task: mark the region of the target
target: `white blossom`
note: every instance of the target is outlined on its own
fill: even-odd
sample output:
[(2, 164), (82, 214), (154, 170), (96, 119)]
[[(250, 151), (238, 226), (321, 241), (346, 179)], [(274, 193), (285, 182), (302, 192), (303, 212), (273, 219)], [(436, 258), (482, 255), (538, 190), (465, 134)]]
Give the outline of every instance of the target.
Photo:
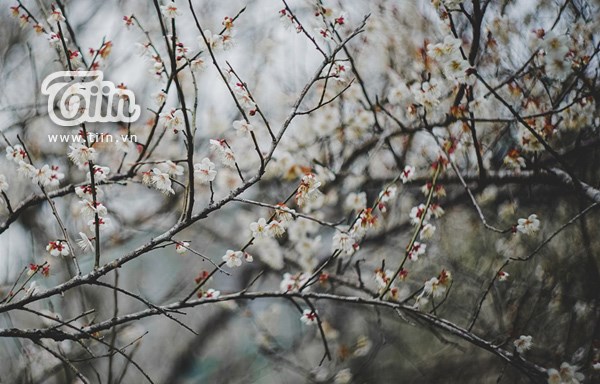
[(159, 168), (154, 168), (151, 172), (150, 181), (151, 185), (155, 188), (163, 193), (168, 194), (173, 194), (175, 193), (172, 187), (172, 183), (169, 174), (161, 171)]
[(354, 253), (358, 246), (356, 240), (349, 234), (345, 232), (337, 231), (334, 235), (332, 241), (332, 252), (339, 250), (346, 255), (350, 255)]
[(303, 323), (307, 325), (312, 325), (317, 323), (317, 312), (310, 309), (305, 309), (302, 314), (301, 318), (300, 318)]
[(263, 238), (268, 237), (271, 235), (267, 227), (267, 223), (265, 218), (261, 218), (256, 222), (254, 222), (250, 224), (250, 228), (253, 237), (259, 239)]
[(175, 162), (169, 160), (165, 162), (160, 164), (159, 167), (162, 171), (167, 173), (172, 176), (180, 176), (184, 174), (184, 167), (175, 163)]
[(68, 156), (73, 162), (75, 164), (79, 166), (83, 166), (90, 161), (95, 161), (97, 156), (96, 150), (94, 148), (88, 147), (84, 144), (80, 143), (75, 143), (70, 146), (71, 151), (69, 152)]
[(400, 178), (404, 184), (408, 182), (411, 181), (415, 174), (415, 168), (409, 165), (406, 165), (400, 175)]
[(243, 253), (244, 252), (239, 251), (227, 250), (226, 254), (222, 257), (222, 259), (226, 264), (228, 267), (233, 268), (238, 267), (242, 265)]
[(24, 160), (27, 156), (27, 155), (24, 149), (21, 145), (16, 145), (12, 147), (10, 146), (9, 145), (6, 149), (6, 158), (13, 161), (18, 164), (19, 162)]
[(532, 336), (526, 335), (522, 335), (517, 339), (516, 339), (513, 343), (516, 349), (516, 350), (519, 354), (523, 354), (523, 353), (531, 348), (533, 344), (532, 341)]
[(188, 249), (187, 249), (190, 245), (190, 243), (188, 242), (183, 241), (181, 242), (177, 242), (175, 246), (175, 249), (178, 254), (182, 254), (186, 253)]
[(91, 240), (85, 233), (81, 232), (79, 232), (79, 239), (77, 242), (78, 246), (85, 252), (94, 252), (95, 248)]
[(215, 164), (211, 162), (209, 158), (203, 158), (201, 162), (194, 164), (194, 173), (202, 183), (208, 183), (214, 181), (217, 173), (215, 169)]
[(164, 5), (160, 7), (162, 14), (167, 18), (173, 19), (177, 16), (181, 15), (181, 12), (179, 11), (177, 6), (175, 2), (171, 1), (169, 1)]
[(51, 255), (55, 257), (62, 256), (67, 256), (70, 254), (70, 250), (68, 245), (66, 241), (58, 240), (54, 241), (50, 241), (46, 247), (46, 249), (50, 254)]
[(540, 226), (540, 222), (536, 214), (532, 214), (527, 218), (522, 218), (518, 219), (518, 224), (516, 228), (519, 232), (527, 235), (531, 235), (535, 233), (539, 230)]
[(238, 120), (233, 122), (233, 127), (236, 131), (238, 135), (242, 136), (243, 135), (249, 134), (254, 131), (254, 126), (245, 120)]

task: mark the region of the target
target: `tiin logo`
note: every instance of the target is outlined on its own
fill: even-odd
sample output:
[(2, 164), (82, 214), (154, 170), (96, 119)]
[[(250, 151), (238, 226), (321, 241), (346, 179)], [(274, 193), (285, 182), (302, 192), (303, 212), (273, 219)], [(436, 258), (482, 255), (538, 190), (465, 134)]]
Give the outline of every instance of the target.
[(116, 87), (111, 81), (103, 81), (103, 71), (60, 71), (48, 75), (41, 84), (41, 91), (44, 95), (48, 95), (48, 113), (53, 122), (62, 126), (75, 126), (85, 122), (135, 122), (140, 116), (140, 106), (136, 105), (133, 91)]

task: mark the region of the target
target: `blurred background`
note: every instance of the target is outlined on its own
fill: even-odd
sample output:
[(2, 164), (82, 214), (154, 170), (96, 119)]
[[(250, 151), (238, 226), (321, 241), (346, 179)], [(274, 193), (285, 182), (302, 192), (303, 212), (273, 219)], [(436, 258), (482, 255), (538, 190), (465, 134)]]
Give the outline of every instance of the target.
[[(297, 309), (285, 299), (270, 299), (201, 305), (174, 316), (195, 331), (197, 335), (164, 316), (149, 317), (118, 327), (114, 345), (127, 346), (126, 352), (158, 383), (351, 383), (526, 383), (528, 378), (493, 355), (428, 325), (405, 320), (392, 310), (322, 301), (315, 302), (334, 359), (320, 363), (324, 348), (317, 327), (303, 326)], [(370, 203), (398, 173), (398, 159), (417, 168), (415, 182), (399, 186), (398, 197), (390, 203), (379, 227), (367, 234), (358, 252), (331, 268), (331, 272), (357, 283), (356, 264), (368, 289), (377, 290), (373, 272), (384, 262), (388, 269), (396, 268), (413, 233), (408, 213), (425, 199), (420, 187), (430, 180), (429, 168), (437, 150), (427, 131), (394, 135), (384, 143), (362, 93), (388, 107), (405, 126), (418, 126), (402, 91), (430, 76), (446, 81), (435, 65), (422, 58), (428, 44), (442, 43), (449, 32), (442, 2), (350, 1), (321, 2), (321, 6), (346, 19), (339, 32), (346, 37), (370, 13), (365, 31), (350, 42), (348, 69), (357, 68), (361, 77), (339, 99), (314, 113), (294, 120), (276, 152), (264, 179), (242, 197), (275, 205), (297, 189), (301, 166), (315, 169), (322, 182), (323, 200), (307, 213), (329, 222), (350, 224), (353, 211), (344, 204), (349, 194), (364, 191)], [(467, 177), (484, 216), (497, 228), (510, 228), (521, 218), (537, 212), (542, 224), (538, 235), (530, 237), (486, 231), (464, 188), (450, 171), (442, 180), (447, 196), (438, 198), (446, 214), (435, 222), (438, 231), (428, 243), (426, 258), (411, 264), (409, 277), (399, 285), (400, 300), (408, 297), (444, 268), (453, 274), (452, 290), (435, 314), (466, 328), (486, 288), (505, 259), (530, 255), (540, 243), (590, 204), (569, 187), (548, 179), (533, 181), (527, 177), (475, 179), (477, 163), (469, 134), (464, 136), (456, 162)], [(493, 283), (472, 332), (510, 351), (519, 335), (532, 335), (534, 345), (525, 358), (545, 368), (558, 368), (565, 361), (577, 367), (591, 384), (600, 378), (594, 367), (600, 357), (600, 248), (598, 211), (593, 210), (563, 230), (530, 260), (507, 265), (508, 281)], [(234, 22), (233, 47), (215, 54), (221, 68), (229, 63), (246, 83), (276, 132), (322, 59), (312, 42), (281, 15), (282, 1), (191, 1), (204, 30), (221, 31), (223, 18), (241, 14)], [(68, 143), (48, 143), (48, 134), (73, 133), (78, 130), (56, 126), (49, 120), (45, 99), (39, 91), (42, 78), (65, 67), (59, 48), (50, 45), (45, 35), (35, 33), (31, 19), (22, 26), (9, 7), (19, 5), (8, 0), (0, 12), (0, 131), (14, 145), (20, 137), (36, 163), (58, 165), (65, 176), (60, 186), (85, 182), (85, 174), (67, 159)], [(111, 54), (98, 62), (107, 79), (134, 91), (143, 116), (129, 128), (121, 124), (90, 124), (90, 131), (118, 134), (131, 130), (143, 143), (154, 123), (155, 93), (165, 88), (166, 77), (155, 78), (150, 54), (140, 54), (140, 45), (151, 39), (162, 55), (167, 54), (153, 2), (78, 0), (62, 4), (81, 53), (91, 61), (90, 51), (112, 42)], [(495, 85), (519, 69), (532, 54), (531, 41), (534, 29), (554, 27), (556, 33), (580, 37), (582, 49), (591, 55), (598, 42), (598, 1), (490, 1), (482, 28), (483, 42), (477, 69)], [(102, 187), (112, 224), (102, 238), (102, 263), (118, 258), (170, 228), (180, 218), (183, 190), (168, 197), (141, 184), (139, 175), (161, 161), (185, 158), (184, 139), (159, 124), (156, 149), (135, 177)], [(176, 1), (182, 13), (177, 18), (177, 36), (192, 56), (201, 51), (206, 67), (194, 73), (183, 71), (180, 78), (190, 106), (197, 91), (196, 158), (211, 157), (209, 139), (227, 138), (245, 174), (252, 175), (259, 163), (251, 141), (238, 137), (230, 126), (240, 115), (202, 43), (187, 2)], [(333, 229), (297, 218), (283, 239), (266, 241), (248, 249), (255, 258), (228, 276), (217, 272), (207, 286), (225, 294), (243, 289), (261, 272), (251, 291), (278, 291), (283, 274), (312, 270), (331, 255)], [(52, 287), (70, 278), (66, 260), (47, 255), (46, 244), (61, 236), (48, 203), (35, 204), (0, 233), (0, 292), (5, 297), (25, 265), (48, 262), (52, 272), (49, 277), (33, 277), (41, 289)], [(196, 278), (213, 266), (191, 252), (179, 255), (172, 246), (149, 252), (102, 278), (159, 305), (176, 302), (193, 290)], [(249, 224), (270, 214), (270, 209), (232, 202), (175, 236), (218, 264), (227, 249), (241, 249), (251, 239)], [(587, 71), (589, 104), (574, 112), (577, 128), (563, 132), (553, 144), (585, 183), (599, 187), (597, 58)], [(78, 382), (68, 367), (27, 339), (1, 338), (0, 343), (0, 381), (8, 383), (55, 383)], [(114, 317), (115, 295), (111, 288), (88, 286), (32, 304), (32, 308), (71, 319), (90, 307), (96, 310), (73, 324), (95, 323)], [(54, 345), (94, 382), (143, 383), (143, 377), (122, 355), (91, 359), (82, 345), (66, 340)], [(517, 124), (502, 121), (479, 125), (485, 164), (491, 173), (504, 170), (502, 160), (517, 141)], [(98, 143), (99, 164), (110, 167), (113, 174), (132, 166), (137, 158), (138, 145)], [(314, 14), (320, 3), (290, 0), (288, 4), (308, 32), (330, 52), (333, 44), (318, 37), (323, 20)], [(0, 172), (11, 183), (7, 194), (14, 205), (40, 190), (19, 174), (13, 162), (1, 159)], [(77, 196), (71, 193), (54, 200), (73, 238), (88, 222), (80, 215)], [(0, 314), (0, 328), (36, 328), (52, 326), (29, 312), (13, 311)], [(220, 167), (214, 185), (216, 200), (241, 184), (236, 171)], [(24, 0), (22, 5), (44, 25), (54, 3), (45, 0)], [(451, 107), (456, 91), (451, 87), (439, 96), (439, 105), (426, 117), (438, 122)], [(363, 293), (331, 281), (312, 287), (314, 291), (356, 296)], [(467, 49), (473, 36), (467, 18), (457, 10), (454, 25)], [(117, 295), (118, 316), (148, 308), (129, 296)], [(477, 113), (482, 117), (512, 117), (490, 97)], [(556, 164), (548, 156), (534, 154), (526, 160), (536, 169)], [(206, 185), (197, 185), (198, 207), (207, 205), (210, 193)], [(323, 86), (320, 81), (303, 105), (308, 109), (318, 101)], [(380, 111), (378, 125), (392, 131), (398, 122)], [(93, 269), (93, 255), (81, 253), (79, 260), (83, 272)], [(263, 125), (256, 131), (265, 152), (271, 140)], [(329, 85), (328, 98), (342, 90), (349, 80)], [(551, 93), (575, 77), (547, 82)], [(179, 106), (175, 91), (167, 96), (167, 108)], [(10, 215), (5, 204), (0, 204), (0, 224)], [(134, 15), (139, 24), (128, 27), (122, 17)], [(461, 126), (435, 128), (440, 137)], [(105, 345), (95, 345), (97, 355), (109, 353)], [(541, 86), (532, 86), (521, 98), (540, 91)], [(463, 10), (470, 12), (473, 3), (465, 1)], [(447, 9), (461, 9), (455, 0)]]

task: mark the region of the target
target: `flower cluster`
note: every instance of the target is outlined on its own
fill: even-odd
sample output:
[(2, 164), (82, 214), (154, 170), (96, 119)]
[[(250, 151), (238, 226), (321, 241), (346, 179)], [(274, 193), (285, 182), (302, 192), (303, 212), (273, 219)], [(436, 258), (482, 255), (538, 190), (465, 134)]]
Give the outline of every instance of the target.
[(296, 274), (285, 273), (282, 280), (280, 284), (280, 290), (283, 292), (298, 292), (304, 285), (308, 283), (310, 274), (301, 272)]
[(563, 362), (558, 370), (553, 368), (547, 369), (548, 380), (548, 384), (579, 384), (584, 382), (585, 377), (582, 373), (578, 372), (580, 368), (578, 366), (572, 365), (566, 362)]
[(298, 188), (295, 196), (296, 202), (298, 206), (302, 207), (306, 205), (310, 202), (316, 200), (321, 193), (318, 188), (321, 186), (321, 183), (313, 173), (306, 173), (302, 178), (300, 184)]
[(171, 177), (169, 173), (163, 171), (157, 167), (156, 167), (151, 170), (143, 173), (142, 176), (142, 181), (144, 185), (150, 186), (165, 194), (174, 194), (175, 192), (172, 187)]
[(27, 270), (27, 274), (28, 276), (32, 276), (39, 272), (43, 277), (48, 277), (50, 274), (50, 265), (43, 263), (45, 264), (38, 264), (30, 263)]
[(226, 254), (222, 258), (222, 259), (230, 269), (231, 268), (239, 267), (242, 265), (242, 261), (244, 260), (249, 263), (253, 262), (253, 257), (249, 253), (240, 251), (227, 250)]
[(226, 166), (232, 168), (236, 168), (236, 162), (234, 154), (232, 150), (227, 143), (227, 141), (223, 139), (218, 140), (212, 139), (210, 141), (210, 147), (212, 151), (216, 153), (220, 161)]
[(50, 255), (55, 257), (62, 256), (68, 256), (70, 253), (70, 249), (66, 241), (58, 240), (54, 241), (50, 241), (46, 247), (46, 249)]

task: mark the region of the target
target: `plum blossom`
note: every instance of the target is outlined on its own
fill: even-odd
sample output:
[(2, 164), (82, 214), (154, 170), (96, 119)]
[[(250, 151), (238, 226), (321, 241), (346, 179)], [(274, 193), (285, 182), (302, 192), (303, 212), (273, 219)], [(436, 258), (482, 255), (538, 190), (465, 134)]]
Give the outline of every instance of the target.
[(420, 204), (419, 206), (415, 207), (412, 208), (409, 214), (409, 217), (413, 225), (417, 225), (421, 222), (421, 218), (425, 222), (429, 221), (431, 217), (432, 213), (430, 209), (427, 209), (427, 213), (425, 204)]
[(393, 185), (387, 187), (387, 188), (380, 192), (379, 197), (379, 201), (382, 203), (386, 203), (390, 201), (396, 197), (397, 193), (397, 187)]
[(43, 187), (58, 187), (60, 180), (64, 179), (64, 174), (58, 171), (58, 167), (54, 166), (50, 167), (50, 166), (46, 164), (42, 168), (38, 169), (29, 164), (27, 164), (21, 161), (19, 165), (19, 171), (26, 176), (30, 177), (33, 183), (38, 184)]
[(215, 299), (219, 297), (221, 293), (220, 291), (210, 288), (204, 293), (204, 297), (208, 298), (212, 298)]
[[(218, 34), (214, 34), (209, 30), (205, 30), (203, 32), (209, 47), (213, 50), (219, 50), (224, 48), (224, 40), (223, 36)], [(202, 36), (199, 36), (198, 39), (199, 44), (202, 50), (205, 46), (205, 42)]]
[(443, 43), (433, 44), (427, 44), (427, 53), (429, 56), (442, 61), (444, 57), (450, 57), (454, 54), (460, 53), (459, 50), (461, 46), (461, 40), (454, 37), (448, 34), (444, 39)]
[(415, 168), (409, 165), (406, 165), (400, 175), (400, 178), (404, 184), (412, 180), (415, 174)]
[(81, 52), (77, 51), (69, 51), (69, 60), (72, 66), (72, 67), (77, 68), (81, 67), (83, 63), (82, 60), (82, 56)]
[(235, 169), (236, 167), (236, 163), (233, 151), (228, 146), (225, 140), (218, 140), (210, 139), (210, 147), (212, 151), (216, 152), (221, 162), (226, 166)]
[(104, 217), (107, 213), (107, 209), (102, 203), (98, 202), (95, 203), (91, 200), (82, 200), (78, 202), (78, 204), (80, 209), (80, 213), (85, 217), (89, 219), (93, 218), (97, 214)]
[(161, 106), (162, 105), (166, 102), (167, 96), (167, 94), (163, 91), (162, 90), (157, 92), (152, 95), (154, 101), (157, 106)]
[(298, 273), (294, 275), (289, 273), (285, 273), (282, 280), (280, 284), (280, 290), (283, 292), (298, 292), (301, 287), (308, 282), (309, 276), (310, 278), (310, 273)]
[(363, 210), (359, 216), (358, 220), (356, 221), (356, 225), (358, 225), (366, 229), (369, 228), (374, 228), (378, 226), (378, 216), (374, 214), (374, 210), (371, 208), (367, 208)]
[(451, 277), (450, 273), (445, 270), (443, 270), (439, 276), (432, 278), (424, 283), (423, 294), (437, 298), (444, 296), (450, 283)]
[(443, 185), (437, 184), (435, 186), (430, 182), (425, 183), (421, 189), (422, 193), (426, 196), (428, 196), (433, 188), (433, 196), (436, 197), (445, 197), (446, 195), (446, 191)]
[[(91, 185), (85, 185), (81, 186), (78, 186), (75, 188), (75, 192), (78, 197), (82, 199), (92, 201), (93, 199), (93, 191)], [(97, 199), (101, 199), (103, 196), (103, 192), (100, 188), (96, 187), (95, 190)]]
[(526, 335), (521, 335), (518, 339), (514, 341), (514, 345), (516, 349), (516, 350), (519, 354), (523, 354), (523, 353), (531, 348), (533, 344), (532, 341), (532, 336)]
[(73, 162), (75, 165), (82, 166), (86, 164), (90, 161), (95, 161), (97, 156), (96, 150), (81, 143), (76, 143), (69, 146), (70, 150), (68, 156)]
[(26, 15), (24, 14), (19, 17), (19, 25), (21, 28), (25, 28), (28, 24), (29, 26), (29, 15)]
[(209, 158), (203, 158), (201, 162), (194, 164), (194, 172), (197, 176), (201, 183), (208, 183), (214, 181), (218, 171), (215, 170), (215, 164), (211, 162)]
[(350, 255), (354, 253), (358, 247), (358, 244), (354, 238), (349, 234), (345, 232), (337, 231), (334, 235), (332, 241), (332, 252), (339, 250), (346, 255)]
[(524, 158), (520, 156), (520, 152), (515, 149), (511, 149), (505, 157), (503, 161), (505, 166), (514, 170), (519, 171), (527, 166)]
[(52, 241), (46, 246), (46, 250), (50, 253), (50, 255), (55, 257), (62, 256), (68, 256), (70, 252), (70, 251), (69, 247), (66, 241), (58, 240), (54, 241)]
[(278, 237), (282, 236), (285, 232), (285, 225), (280, 222), (276, 220), (271, 220), (273, 221), (270, 221), (266, 228), (267, 234), (268, 232), (271, 237)]
[(316, 176), (311, 173), (307, 173), (302, 177), (300, 185), (297, 190), (295, 197), (298, 204), (300, 206), (306, 205), (308, 202), (313, 201), (319, 196), (321, 192), (317, 189), (321, 186), (321, 182), (317, 180)]
[(43, 187), (50, 185), (52, 178), (51, 180), (52, 173), (50, 168), (47, 164), (42, 167), (43, 168), (37, 169), (35, 169), (32, 173), (31, 177), (33, 183), (38, 184)]
[(202, 58), (197, 58), (195, 59), (190, 61), (190, 66), (193, 72), (201, 72), (205, 70), (207, 65), (206, 66), (206, 61)]
[(366, 208), (367, 204), (367, 196), (365, 192), (359, 193), (350, 193), (347, 197), (344, 204), (345, 208), (348, 210), (360, 211)]
[[(60, 44), (61, 44), (61, 35), (57, 33), (47, 33), (49, 34), (45, 34), (45, 36), (50, 46), (56, 46)], [(65, 37), (65, 42), (68, 41)]]
[(20, 5), (16, 4), (18, 5), (11, 6), (9, 7), (11, 14), (12, 17), (19, 17), (20, 11)]
[(130, 27), (134, 25), (134, 16), (132, 15), (128, 16), (126, 15), (122, 17), (124, 23), (128, 30)]
[(558, 370), (552, 368), (547, 370), (549, 384), (578, 384), (582, 383), (585, 379), (585, 377), (582, 373), (578, 372), (579, 367), (570, 364), (566, 362), (563, 362)]
[(531, 131), (523, 127), (519, 131), (519, 142), (524, 151), (529, 152), (538, 153), (544, 150), (544, 146), (542, 144), (535, 136)]
[(274, 206), (277, 208), (274, 213), (275, 217), (275, 219), (285, 226), (294, 220), (295, 210), (292, 209), (287, 207), (284, 203), (279, 203)]
[(225, 255), (221, 258), (226, 264), (229, 268), (233, 268), (242, 266), (243, 252), (239, 251), (227, 250)]
[(422, 83), (423, 84), (415, 83), (411, 88), (412, 93), (416, 102), (421, 105), (427, 110), (431, 110), (439, 104), (441, 96), (441, 90), (442, 84), (435, 78), (431, 78), (430, 80)]
[(60, 9), (56, 8), (53, 8), (51, 13), (47, 20), (49, 24), (53, 25), (54, 24), (56, 23), (65, 21), (65, 18)]
[[(333, 79), (340, 83), (347, 83), (347, 75), (350, 70), (349, 64), (342, 62), (336, 61), (323, 69), (322, 76), (328, 76)], [(322, 37), (327, 39), (331, 38), (330, 30), (325, 29), (318, 29), (317, 31)]]
[(33, 178), (37, 172), (37, 169), (32, 165), (23, 161), (19, 161), (18, 173), (24, 176), (29, 178)]
[(385, 271), (379, 268), (375, 270), (374, 279), (378, 287), (382, 289), (385, 288), (394, 274), (394, 271), (390, 270), (385, 270)]
[(30, 263), (27, 272), (27, 276), (33, 276), (35, 273), (40, 272), (42, 276), (47, 277), (50, 275), (50, 266), (46, 264), (46, 265), (42, 264), (40, 265), (32, 263)]
[(564, 60), (569, 51), (570, 40), (569, 36), (564, 34), (560, 35), (552, 31), (540, 33), (540, 31), (535, 31), (543, 38), (542, 49), (543, 49), (547, 59), (553, 60), (555, 59), (560, 60)]
[(417, 261), (419, 256), (421, 256), (425, 254), (426, 250), (426, 244), (421, 243), (417, 241), (415, 241), (408, 254), (408, 259), (412, 261)]
[[(106, 181), (110, 172), (110, 168), (105, 166), (95, 165), (94, 165), (93, 169), (95, 182), (102, 182)], [(90, 174), (88, 171), (87, 176), (87, 181), (89, 182), (91, 181)]]
[(540, 226), (540, 220), (538, 219), (536, 214), (532, 214), (527, 218), (522, 218), (518, 219), (518, 224), (516, 228), (518, 231), (524, 234), (529, 235), (535, 234), (539, 230)]
[(27, 154), (23, 147), (20, 145), (16, 145), (13, 147), (10, 146), (6, 148), (6, 158), (13, 161), (18, 164), (19, 162), (24, 160), (27, 156)]
[(175, 246), (175, 249), (178, 254), (182, 254), (186, 253), (190, 244), (191, 243), (183, 241), (181, 242), (177, 242)]
[(79, 240), (77, 240), (77, 245), (85, 252), (94, 252), (95, 250), (94, 244), (90, 241), (94, 238), (89, 238), (85, 233), (81, 232), (79, 232)]
[(261, 218), (256, 222), (254, 222), (250, 224), (250, 228), (253, 237), (259, 239), (263, 238), (270, 237), (270, 232), (267, 227), (267, 223), (265, 218)]
[(255, 110), (256, 106), (250, 95), (244, 87), (236, 87), (235, 90), (235, 94), (240, 104), (244, 109), (248, 111), (252, 111)]
[(144, 173), (143, 178), (143, 183), (147, 185), (152, 186), (166, 195), (175, 193), (172, 187), (172, 182), (168, 173), (162, 171), (158, 168), (154, 168), (150, 171)]
[(105, 230), (110, 224), (110, 219), (106, 217), (98, 217), (98, 219), (97, 223), (96, 222), (95, 218), (89, 221), (88, 222), (88, 226), (91, 232), (95, 232), (96, 224), (97, 224), (100, 230), (101, 231)]
[(302, 314), (301, 318), (300, 319), (304, 324), (309, 325), (313, 325), (317, 323), (318, 316), (316, 311), (314, 311), (310, 309), (305, 309)]
[(245, 261), (249, 263), (252, 263), (254, 260), (253, 256), (247, 252), (244, 252), (243, 255)]
[(353, 378), (352, 371), (348, 368), (344, 368), (346, 369), (343, 369), (338, 372), (337, 373), (334, 378), (334, 384), (348, 384), (352, 382)]
[(429, 223), (425, 223), (422, 228), (420, 232), (419, 237), (424, 240), (432, 238), (436, 230), (435, 226)]
[(184, 121), (184, 117), (183, 112), (179, 109), (171, 109), (170, 111), (161, 113), (160, 118), (165, 127), (172, 130), (176, 134), (183, 125)]
[(175, 163), (175, 162), (169, 160), (159, 165), (159, 167), (162, 171), (167, 173), (172, 176), (180, 176), (184, 174), (184, 167)]
[(237, 120), (233, 122), (233, 127), (236, 131), (238, 135), (242, 136), (246, 134), (249, 134), (254, 131), (254, 128), (252, 124), (245, 120)]
[(160, 7), (162, 14), (167, 18), (173, 19), (177, 16), (181, 15), (181, 13), (178, 9), (177, 5), (173, 1), (169, 1), (164, 5)]
[(445, 214), (445, 212), (443, 208), (438, 204), (436, 203), (432, 203), (429, 208), (428, 213), (429, 214), (433, 215), (434, 217), (439, 219), (441, 217)]

